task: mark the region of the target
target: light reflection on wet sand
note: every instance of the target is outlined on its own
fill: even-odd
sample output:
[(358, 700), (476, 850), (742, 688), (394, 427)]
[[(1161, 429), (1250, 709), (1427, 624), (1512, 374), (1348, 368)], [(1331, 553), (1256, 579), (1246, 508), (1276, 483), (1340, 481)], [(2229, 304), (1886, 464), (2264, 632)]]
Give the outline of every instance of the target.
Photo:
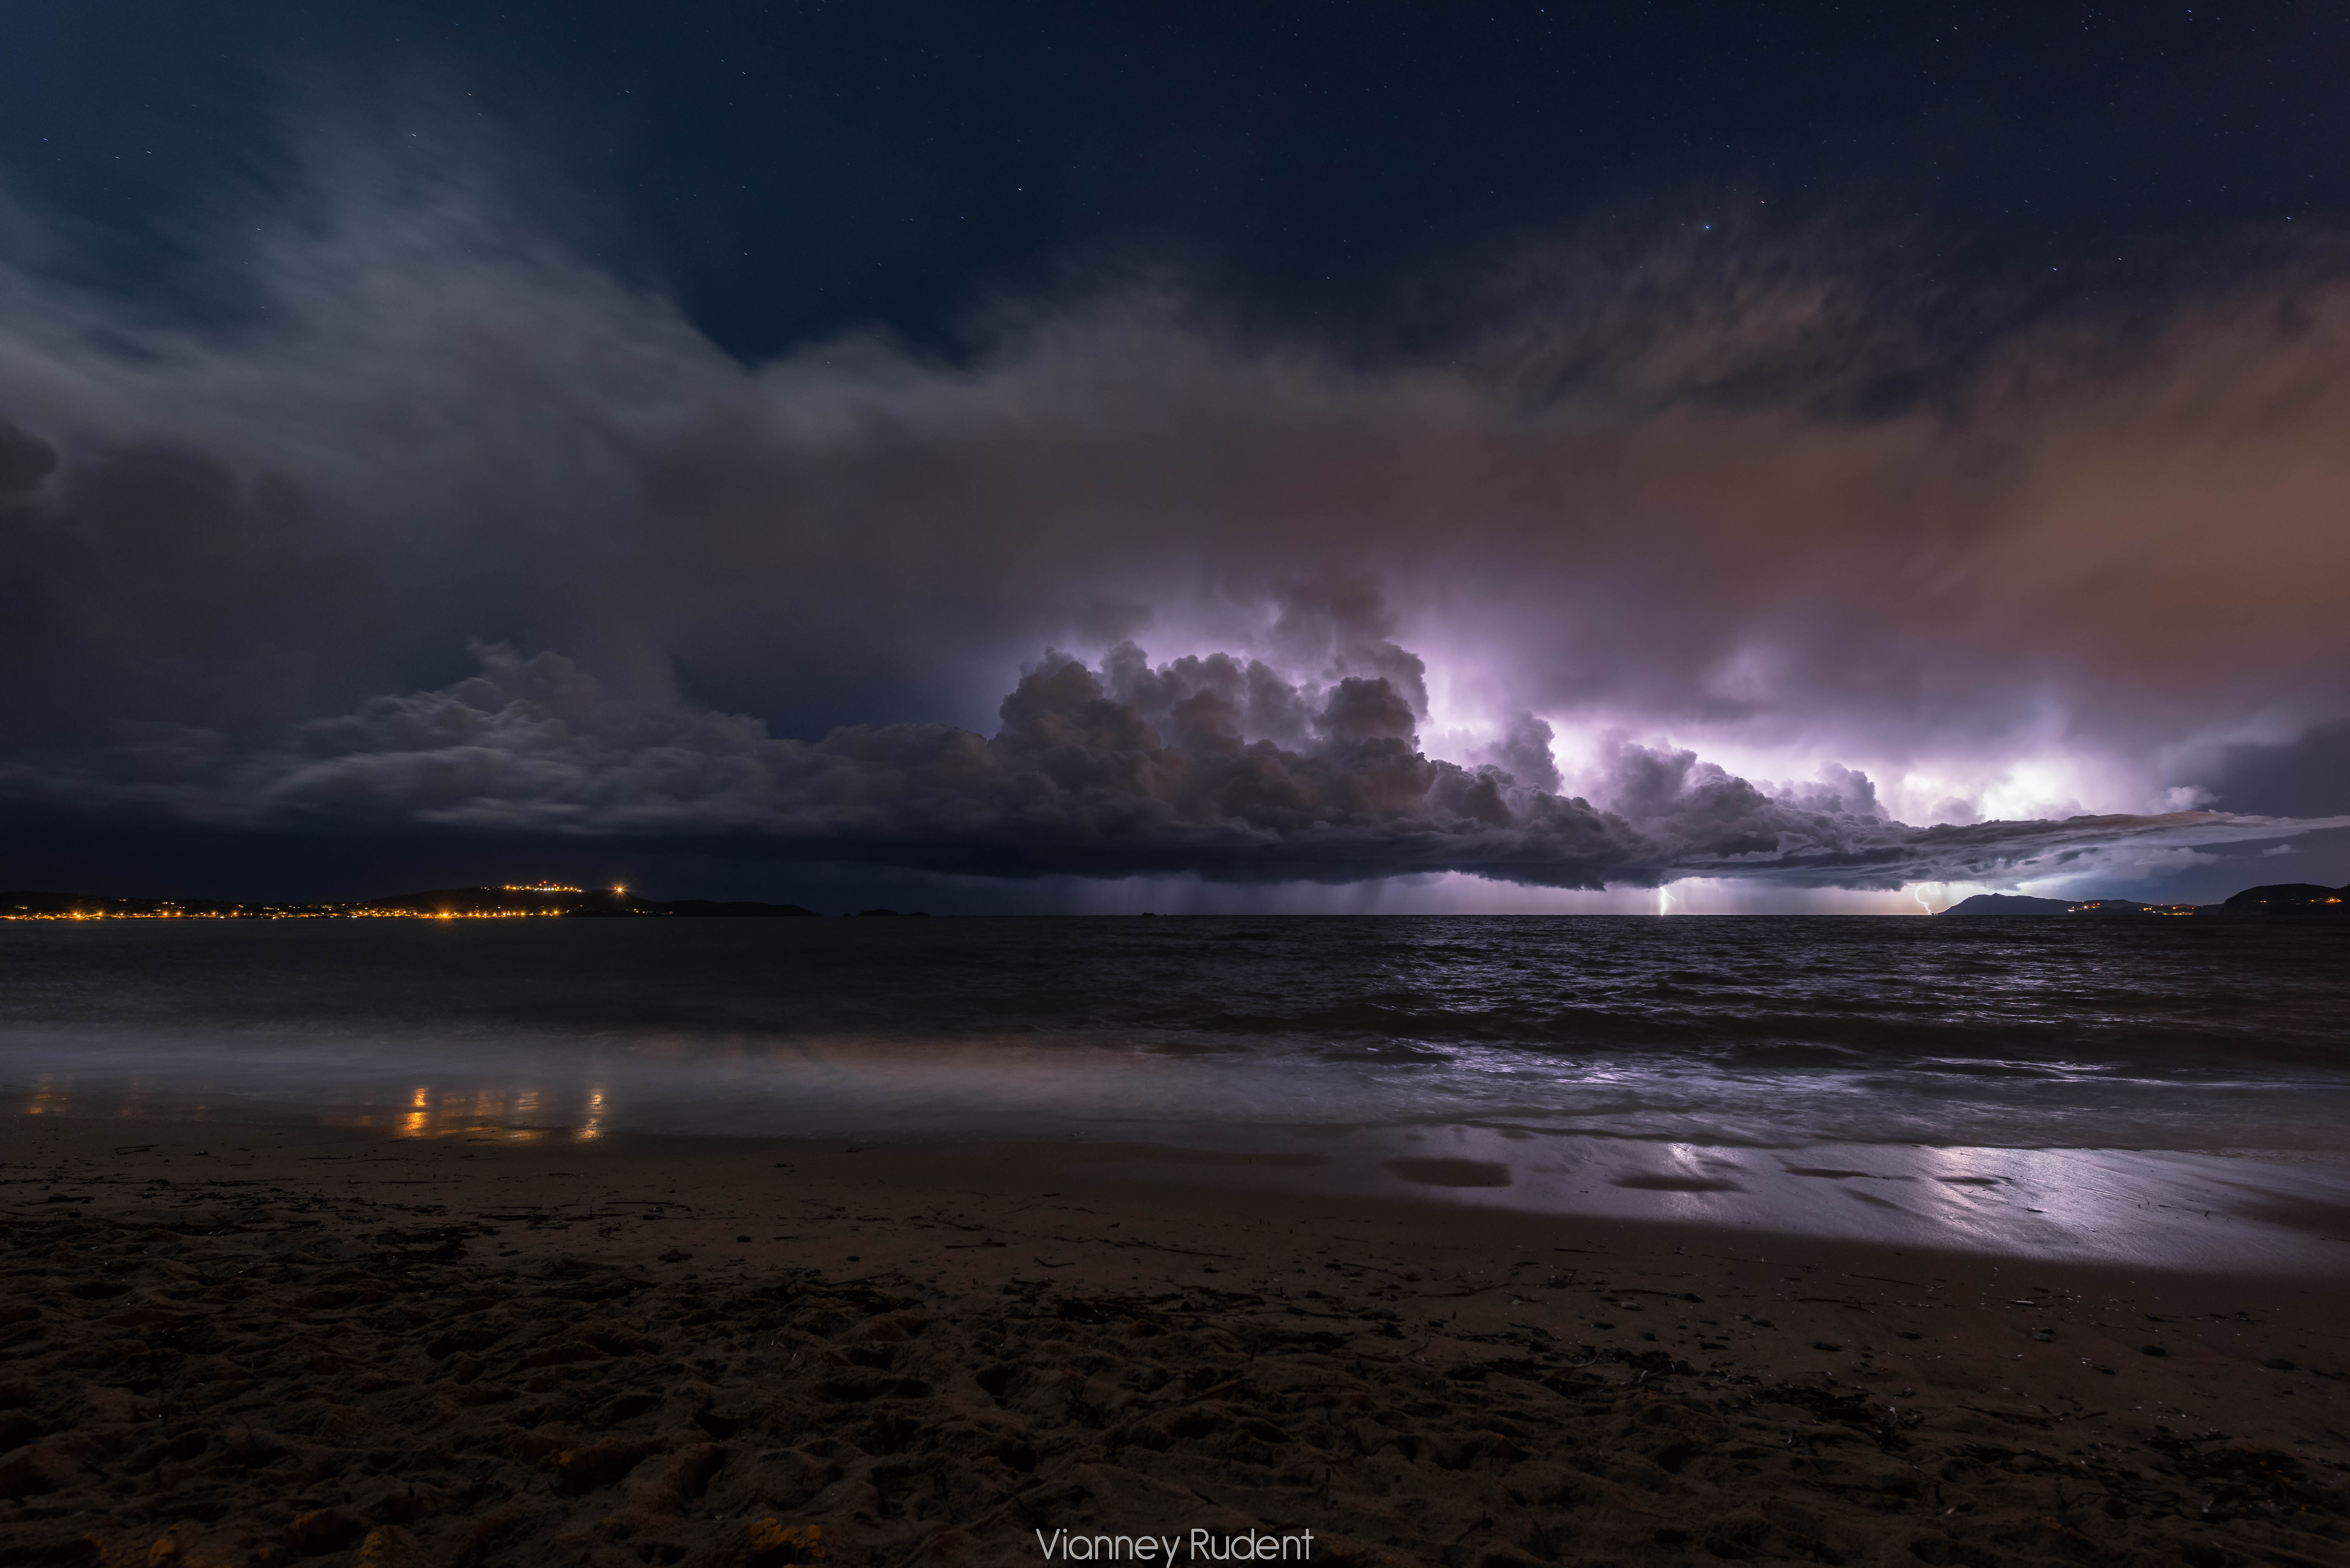
[(1573, 1136), (1722, 1146), (1791, 1147), (1817, 1141), (2089, 1147), (2332, 1148), (2350, 1095), (2350, 1074), (2273, 1070), (2220, 1080), (1970, 1074), (1932, 1068), (1719, 1070), (1678, 1060), (1555, 1058), (1489, 1053), (1331, 1055), (1301, 1050), (1186, 1050), (1083, 1038), (784, 1038), (657, 1031), (578, 1039), (525, 1034), (465, 1037), (240, 1031), (173, 1035), (87, 1029), (0, 1031), (0, 1092), (36, 1115), (116, 1096), (115, 1115), (189, 1116), (201, 1105), (224, 1115), (407, 1116), (420, 1131), (452, 1116), (537, 1127), (782, 1137), (927, 1138), (1076, 1137), (1095, 1140), (1194, 1137), (1194, 1129), (1332, 1126), (1492, 1126), (1535, 1137)]
[[(2143, 1149), (1995, 1147), (1981, 1137), (1851, 1140), (1779, 1105), (1745, 1119), (1695, 1112), (1679, 1078), (1616, 1064), (1563, 1064), (1546, 1079), (1521, 1071), (1498, 1089), (1471, 1072), (1112, 1048), (1078, 1042), (993, 1041), (981, 1044), (847, 1038), (789, 1041), (663, 1031), (591, 1042), (355, 1040), (97, 1034), (0, 1037), (0, 1084), (23, 1115), (109, 1119), (293, 1123), (363, 1128), (394, 1137), (582, 1143), (624, 1132), (880, 1142), (1055, 1140), (1189, 1150), (1182, 1179), (1260, 1184), (1633, 1220), (1673, 1221), (2051, 1257), (2291, 1269), (2293, 1257), (2349, 1251), (2350, 1168), (2305, 1150), (2298, 1162)], [(1920, 1101), (1885, 1112), (1918, 1118)]]
[[(1105, 1181), (1133, 1179), (1389, 1198), (1611, 1220), (1650, 1221), (2071, 1261), (2327, 1274), (2350, 1272), (2350, 1160), (2316, 1156), (2116, 1149), (2040, 1149), (1830, 1142), (1766, 1147), (1531, 1132), (1522, 1126), (1225, 1125), (1195, 1125), (1159, 1142), (1091, 1140), (1076, 1158)], [(220, 1106), (210, 1097), (173, 1097), (146, 1080), (78, 1095), (65, 1076), (47, 1073), (15, 1103), (23, 1115), (146, 1121), (277, 1121), (371, 1130), (393, 1138), (584, 1144), (627, 1126), (623, 1105), (609, 1085), (414, 1084), (396, 1094), (335, 1106)]]
[(1106, 1177), (1339, 1193), (1624, 1220), (1679, 1222), (1705, 1227), (2071, 1261), (2282, 1273), (2350, 1274), (2350, 1159), (2107, 1148), (2058, 1149), (1833, 1144), (1772, 1149), (1571, 1137), (1529, 1139), (1521, 1130), (1459, 1126), (1416, 1129), (1357, 1129), (1294, 1139), (1288, 1147), (1315, 1151), (1309, 1162), (1247, 1157), (1201, 1161), (1191, 1149), (1128, 1149), (1103, 1162)]

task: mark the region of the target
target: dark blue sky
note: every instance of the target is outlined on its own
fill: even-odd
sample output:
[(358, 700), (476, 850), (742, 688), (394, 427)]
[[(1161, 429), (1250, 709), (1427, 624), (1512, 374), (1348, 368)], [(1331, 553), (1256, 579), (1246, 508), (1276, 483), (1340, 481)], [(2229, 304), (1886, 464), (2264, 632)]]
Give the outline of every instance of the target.
[(1586, 223), (1835, 219), (1913, 230), (1924, 271), (2041, 287), (2103, 286), (2208, 239), (2339, 215), (2350, 203), (2349, 18), (2338, 7), (2144, 5), (704, 5), (185, 4), (185, 0), (26, 0), (0, 14), (0, 162), (20, 203), (86, 227), (73, 265), (141, 293), (190, 283), (173, 269), (224, 196), (286, 178), (286, 129), (301, 112), (361, 104), (379, 140), (446, 148), (473, 136), (472, 109), (583, 196), (594, 251), (672, 288), (716, 340), (750, 358), (845, 327), (882, 321), (922, 341), (949, 334), (987, 294), (1139, 255), (1179, 262), (1285, 319), (1392, 314), (1398, 289), (1442, 283), (1507, 248)]

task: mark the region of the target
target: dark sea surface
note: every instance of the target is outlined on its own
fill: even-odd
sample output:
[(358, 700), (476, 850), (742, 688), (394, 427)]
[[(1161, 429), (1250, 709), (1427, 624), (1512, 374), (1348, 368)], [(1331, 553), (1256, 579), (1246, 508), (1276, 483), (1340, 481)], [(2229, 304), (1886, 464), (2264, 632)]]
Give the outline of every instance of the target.
[(21, 923), (0, 926), (0, 1087), (18, 1107), (68, 1115), (328, 1119), (422, 1131), (465, 1126), (898, 1139), (1042, 1137), (1230, 1143), (1263, 1129), (1461, 1127), (1731, 1147), (1825, 1144), (2339, 1151), (2350, 1128), (2350, 929), (1880, 918), (1372, 918)]

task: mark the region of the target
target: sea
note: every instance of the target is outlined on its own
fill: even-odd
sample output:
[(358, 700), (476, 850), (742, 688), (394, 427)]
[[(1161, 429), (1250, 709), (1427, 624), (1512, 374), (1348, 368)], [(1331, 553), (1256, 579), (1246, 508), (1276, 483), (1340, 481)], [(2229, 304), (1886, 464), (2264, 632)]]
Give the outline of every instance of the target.
[(1707, 1215), (1795, 1171), (1816, 1179), (1773, 1212), (1842, 1191), (1836, 1230), (1895, 1224), (1896, 1182), (1930, 1182), (1951, 1202), (2002, 1182), (2062, 1186), (2085, 1170), (2198, 1173), (2189, 1186), (2258, 1169), (2264, 1214), (2300, 1205), (2305, 1230), (2350, 1231), (2350, 929), (2316, 926), (1868, 917), (1385, 917), (35, 921), (0, 925), (0, 1096), (29, 1115), (372, 1127), (392, 1137), (726, 1137), (896, 1143), (1062, 1142), (1191, 1152), (1198, 1163), (1364, 1169), (1474, 1200)]

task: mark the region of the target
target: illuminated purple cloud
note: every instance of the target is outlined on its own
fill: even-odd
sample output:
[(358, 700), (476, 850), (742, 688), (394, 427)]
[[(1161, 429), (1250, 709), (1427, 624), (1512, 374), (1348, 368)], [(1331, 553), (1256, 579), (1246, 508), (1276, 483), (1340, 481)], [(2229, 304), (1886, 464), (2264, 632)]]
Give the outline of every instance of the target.
[[(1551, 251), (1441, 348), (1410, 356), (1237, 327), (1176, 287), (1125, 283), (1008, 309), (953, 363), (870, 337), (812, 345), (754, 367), (721, 354), (669, 303), (495, 221), (463, 192), (266, 223), (249, 257), (272, 309), (230, 332), (165, 328), (19, 275), (0, 277), (0, 777), (15, 798), (210, 823), (409, 824), (704, 841), (944, 867), (1343, 878), (1448, 868), (1570, 887), (1698, 875), (1869, 884), (2002, 877), (2092, 847), (2285, 837), (2350, 809), (2325, 740), (2350, 720), (2349, 532), (2350, 289), (2252, 277), (2126, 324), (2083, 317), (2000, 333), (1961, 369), (1925, 376), (1897, 278), (1856, 278), (1800, 253), (1745, 271), (1735, 235), (1696, 255)], [(579, 667), (494, 651), (473, 680), (453, 660), (466, 642), (566, 650)], [(2289, 797), (2298, 822), (2225, 814)], [(1018, 678), (1038, 647), (1079, 650)]]
[[(80, 774), (0, 774), (0, 787), (221, 826), (370, 830), (422, 826), (496, 834), (733, 845), (749, 853), (1000, 876), (1129, 876), (1189, 870), (1215, 879), (1334, 881), (1448, 872), (1564, 888), (1658, 885), (1684, 877), (1767, 878), (1812, 887), (1893, 888), (1914, 882), (2005, 880), (2085, 851), (2272, 839), (2350, 822), (2247, 818), (2211, 811), (1914, 828), (1883, 816), (1866, 776), (1839, 768), (1805, 785), (1766, 789), (1683, 753), (1619, 745), (1601, 800), (1563, 795), (1492, 762), (1468, 767), (1419, 751), (1411, 702), (1389, 676), (1347, 675), (1302, 688), (1254, 659), (1191, 657), (1154, 665), (1129, 642), (1094, 668), (1048, 654), (1004, 701), (993, 736), (937, 723), (842, 727), (815, 742), (773, 738), (756, 719), (611, 697), (567, 659), (483, 648), (481, 674), (443, 690), (372, 700), (349, 715), (296, 724), (276, 748), (240, 755), (216, 733), (140, 734)], [(1504, 743), (1538, 755), (1539, 736), (1522, 727)]]

